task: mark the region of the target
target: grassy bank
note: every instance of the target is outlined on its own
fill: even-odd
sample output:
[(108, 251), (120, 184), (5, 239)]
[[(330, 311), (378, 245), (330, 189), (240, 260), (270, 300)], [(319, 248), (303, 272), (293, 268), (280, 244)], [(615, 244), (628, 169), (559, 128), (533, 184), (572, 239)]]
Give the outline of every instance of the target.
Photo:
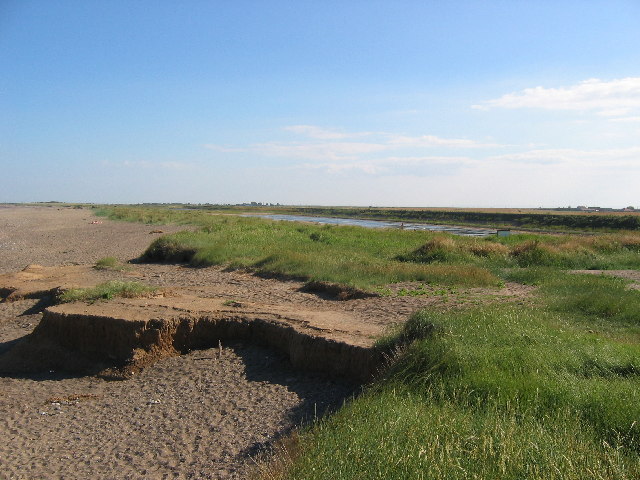
[(640, 268), (640, 233), (624, 233), (594, 236), (515, 235), (508, 237), (473, 238), (418, 231), (384, 230), (350, 227), (279, 222), (228, 215), (216, 215), (205, 212), (162, 209), (124, 208), (120, 207), (101, 212), (111, 218), (156, 224), (170, 222), (197, 226), (197, 231), (186, 231), (160, 237), (145, 252), (144, 259), (151, 261), (185, 262), (195, 265), (225, 265), (231, 268), (247, 268), (263, 274), (289, 276), (310, 280), (336, 282), (363, 288), (407, 281), (478, 286), (497, 285), (503, 269), (536, 266), (584, 269)]
[[(399, 333), (381, 343), (385, 348), (400, 347), (398, 358), (384, 377), (335, 415), (320, 422), (300, 436), (293, 448), (280, 453), (280, 469), (266, 469), (263, 478), (322, 479), (330, 478), (351, 479), (632, 479), (640, 476), (640, 327), (640, 292), (629, 292), (626, 311), (611, 312), (611, 299), (620, 293), (619, 285), (606, 279), (557, 275), (543, 287), (542, 299), (546, 307), (524, 310), (506, 305), (451, 313), (417, 312)], [(570, 292), (584, 287), (586, 282), (596, 299), (567, 304), (561, 300), (573, 297)]]

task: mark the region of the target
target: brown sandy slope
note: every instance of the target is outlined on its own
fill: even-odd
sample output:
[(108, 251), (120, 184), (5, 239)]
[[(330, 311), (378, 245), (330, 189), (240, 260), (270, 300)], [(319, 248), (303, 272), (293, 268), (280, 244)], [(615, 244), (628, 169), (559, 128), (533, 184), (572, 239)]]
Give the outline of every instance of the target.
[[(328, 406), (339, 404), (354, 387), (331, 377), (314, 376), (292, 368), (287, 359), (273, 351), (247, 344), (225, 344), (221, 354), (218, 348), (191, 351), (183, 355), (164, 358), (125, 381), (111, 382), (90, 375), (64, 374), (54, 368), (25, 376), (16, 373), (0, 377), (0, 456), (3, 476), (14, 478), (246, 478), (251, 469), (251, 457), (264, 444)], [(139, 256), (152, 240), (156, 227), (106, 221), (96, 225), (90, 211), (39, 207), (0, 207), (0, 273), (20, 272), (29, 264), (72, 266), (56, 277), (54, 270), (32, 267), (14, 275), (0, 276), (0, 288), (13, 287), (15, 301), (0, 303), (0, 356), (9, 354), (24, 336), (30, 333), (42, 318), (37, 299), (25, 299), (21, 291), (42, 290), (79, 283), (86, 285), (113, 279), (134, 279), (166, 289), (165, 297), (70, 307), (69, 311), (98, 309), (96, 316), (110, 308), (114, 317), (135, 307), (197, 311), (235, 309), (247, 315), (262, 312), (276, 317), (293, 319), (304, 327), (329, 336), (349, 336), (352, 342), (368, 345), (386, 328), (401, 321), (418, 308), (495, 301), (526, 301), (527, 289), (513, 284), (499, 290), (459, 289), (453, 295), (436, 287), (423, 296), (391, 296), (340, 301), (303, 291), (301, 282), (260, 278), (244, 272), (229, 272), (217, 267), (196, 269), (182, 266), (137, 264), (128, 272), (96, 271), (90, 266), (104, 256), (114, 256), (124, 261)], [(163, 226), (165, 233), (185, 227)], [(416, 285), (394, 286), (411, 290)]]

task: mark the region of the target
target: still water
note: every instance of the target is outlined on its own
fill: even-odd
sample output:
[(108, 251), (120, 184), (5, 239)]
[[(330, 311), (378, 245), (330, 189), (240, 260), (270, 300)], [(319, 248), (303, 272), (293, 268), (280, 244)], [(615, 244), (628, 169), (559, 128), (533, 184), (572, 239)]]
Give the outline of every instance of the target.
[(312, 222), (320, 224), (343, 225), (358, 226), (368, 228), (401, 228), (405, 230), (418, 230), (442, 232), (465, 236), (476, 236), (481, 237), (483, 236), (496, 235), (497, 230), (493, 229), (454, 226), (434, 225), (429, 224), (371, 220), (348, 218), (338, 218), (307, 216), (272, 214), (266, 214), (262, 215), (244, 215), (242, 216), (258, 217), (276, 220), (306, 222)]

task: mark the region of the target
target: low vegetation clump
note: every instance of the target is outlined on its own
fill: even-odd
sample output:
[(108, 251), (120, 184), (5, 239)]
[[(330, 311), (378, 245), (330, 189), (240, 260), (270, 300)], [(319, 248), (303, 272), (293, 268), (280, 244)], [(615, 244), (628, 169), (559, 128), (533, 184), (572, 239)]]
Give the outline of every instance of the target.
[(128, 266), (121, 263), (117, 258), (113, 257), (104, 257), (96, 262), (94, 268), (98, 270), (105, 270), (122, 271), (130, 269)]
[(399, 256), (398, 260), (427, 263), (472, 264), (499, 267), (549, 267), (583, 269), (636, 268), (640, 268), (640, 259), (636, 242), (640, 242), (640, 234), (588, 236), (566, 235), (562, 236), (550, 235), (517, 234), (503, 238), (488, 237), (479, 239), (459, 237), (443, 234), (436, 234), (416, 250)]
[(138, 282), (109, 281), (90, 288), (81, 288), (71, 289), (64, 292), (59, 296), (58, 300), (63, 303), (78, 301), (94, 301), (102, 299), (107, 300), (117, 297), (132, 298), (143, 297), (154, 293), (156, 289)]

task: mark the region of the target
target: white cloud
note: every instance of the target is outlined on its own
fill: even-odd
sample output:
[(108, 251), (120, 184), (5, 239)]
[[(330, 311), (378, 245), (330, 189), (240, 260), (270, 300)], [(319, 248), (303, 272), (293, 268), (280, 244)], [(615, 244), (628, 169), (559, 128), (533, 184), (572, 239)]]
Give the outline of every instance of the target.
[(186, 162), (166, 161), (155, 162), (146, 160), (126, 160), (119, 162), (105, 161), (101, 163), (105, 166), (111, 168), (115, 167), (120, 168), (122, 167), (130, 169), (152, 169), (175, 170), (188, 170), (194, 168), (194, 164)]
[(456, 138), (444, 138), (433, 135), (427, 135), (411, 136), (398, 134), (387, 132), (341, 132), (335, 129), (329, 129), (321, 127), (309, 125), (295, 125), (284, 127), (284, 130), (309, 137), (318, 140), (338, 140), (359, 138), (368, 136), (377, 138), (377, 144), (385, 145), (389, 148), (404, 147), (423, 147), (427, 148), (434, 147), (468, 148), (497, 147), (502, 146), (497, 144), (477, 142), (473, 140)]
[(498, 162), (515, 163), (543, 164), (547, 165), (556, 164), (570, 165), (579, 168), (592, 168), (603, 167), (610, 168), (615, 167), (632, 168), (636, 168), (640, 167), (640, 147), (629, 147), (631, 148), (615, 149), (585, 150), (575, 149), (540, 149), (489, 157), (489, 160)]
[(368, 174), (383, 175), (388, 175), (396, 173), (403, 167), (437, 167), (493, 169), (511, 170), (522, 167), (531, 168), (589, 170), (593, 171), (606, 170), (631, 173), (640, 170), (640, 146), (620, 149), (581, 150), (577, 149), (538, 149), (484, 157), (452, 156), (391, 156), (366, 160), (342, 162), (333, 161), (313, 163), (308, 162), (295, 166), (294, 168), (318, 170), (333, 174), (351, 171), (361, 171)]
[(383, 163), (391, 165), (457, 165), (477, 163), (478, 161), (470, 157), (462, 156), (430, 156), (414, 157), (408, 156), (410, 157), (388, 157), (382, 160)]
[(351, 134), (340, 132), (333, 130), (311, 125), (295, 125), (284, 127), (284, 130), (294, 133), (310, 137), (310, 138), (322, 140), (331, 140), (347, 138), (352, 138), (355, 136), (359, 136), (366, 135), (366, 133), (355, 134)]
[(630, 116), (630, 117), (610, 118), (609, 120), (610, 122), (623, 123), (631, 123), (640, 122), (640, 116)]
[(640, 77), (630, 77), (608, 81), (597, 79), (590, 79), (568, 87), (550, 88), (539, 86), (525, 89), (520, 92), (506, 94), (499, 98), (486, 101), (471, 107), (473, 108), (487, 110), (494, 108), (505, 108), (510, 109), (531, 108), (555, 110), (594, 111), (600, 115), (612, 117), (626, 115), (632, 112), (640, 110)]
[(397, 147), (440, 147), (463, 148), (496, 147), (502, 146), (491, 143), (482, 143), (462, 138), (444, 138), (433, 135), (421, 135), (415, 136), (403, 135), (387, 132), (345, 132), (330, 128), (325, 128), (312, 125), (292, 125), (284, 128), (284, 130), (318, 140), (336, 140), (349, 139), (373, 136), (379, 139), (378, 143), (386, 145), (390, 148)]
[(232, 147), (214, 144), (204, 144), (203, 147), (207, 149), (221, 152), (230, 153), (243, 152), (248, 150), (245, 148), (236, 147)]
[(184, 162), (169, 161), (165, 161), (163, 162), (159, 162), (158, 164), (161, 168), (173, 170), (182, 170), (191, 169), (193, 166), (193, 164)]
[[(202, 145), (208, 149), (225, 153), (244, 152), (289, 158), (322, 159), (326, 160), (337, 159), (356, 159), (359, 155), (385, 151), (390, 151), (402, 149), (460, 148), (464, 149), (475, 148), (495, 148), (505, 146), (499, 144), (478, 142), (474, 140), (458, 138), (445, 138), (432, 135), (411, 136), (384, 132), (341, 132), (331, 129), (308, 125), (285, 126), (283, 130), (308, 137), (314, 141), (267, 142), (254, 144), (244, 147), (238, 147), (209, 144)], [(370, 141), (353, 141), (353, 139), (367, 136), (372, 137)]]
[(462, 166), (477, 163), (477, 161), (468, 157), (453, 156), (407, 157), (392, 156), (381, 158), (373, 159), (366, 161), (336, 163), (338, 162), (308, 163), (301, 164), (294, 167), (299, 169), (322, 170), (331, 174), (340, 173), (348, 171), (361, 171), (368, 174), (381, 174), (392, 172), (395, 168), (402, 167), (439, 166)]
[(387, 169), (382, 165), (377, 164), (374, 162), (355, 162), (353, 163), (307, 163), (296, 166), (297, 169), (320, 170), (327, 172), (325, 173), (334, 174), (349, 171), (361, 171), (368, 174), (378, 174), (382, 173)]
[(342, 159), (344, 160), (357, 159), (360, 155), (383, 151), (387, 148), (385, 145), (377, 143), (355, 142), (335, 142), (313, 143), (290, 143), (268, 142), (269, 143), (256, 144), (251, 147), (251, 151), (273, 157), (295, 158), (299, 159), (336, 160)]
[[(294, 159), (304, 161), (303, 168), (311, 168), (313, 160), (319, 162), (314, 168), (321, 168), (334, 173), (349, 170), (358, 170), (370, 173), (379, 173), (394, 165), (415, 165), (419, 163), (450, 162), (460, 163), (460, 156), (420, 156), (420, 152), (425, 150), (495, 148), (502, 145), (477, 142), (473, 140), (454, 138), (444, 138), (433, 135), (410, 136), (384, 132), (339, 132), (335, 129), (330, 129), (309, 125), (284, 126), (285, 131), (304, 136), (310, 139), (291, 141), (275, 141), (253, 144), (243, 147), (225, 146), (213, 144), (203, 145), (208, 149), (224, 153), (250, 153), (256, 156), (287, 159)], [(353, 140), (363, 137), (370, 137), (365, 141)]]
[(278, 157), (291, 159), (310, 160), (351, 160), (356, 159), (361, 155), (381, 151), (387, 148), (385, 145), (372, 142), (291, 142), (275, 142), (269, 142), (252, 144), (245, 147), (229, 147), (212, 144), (208, 144), (204, 145), (205, 148), (219, 152), (226, 153), (249, 153), (271, 157)]
[(493, 148), (503, 146), (498, 144), (484, 143), (477, 142), (473, 140), (450, 138), (443, 138), (431, 135), (424, 135), (415, 137), (396, 135), (389, 135), (388, 145), (392, 146), (411, 147), (426, 147), (424, 148), (435, 147), (462, 148)]

